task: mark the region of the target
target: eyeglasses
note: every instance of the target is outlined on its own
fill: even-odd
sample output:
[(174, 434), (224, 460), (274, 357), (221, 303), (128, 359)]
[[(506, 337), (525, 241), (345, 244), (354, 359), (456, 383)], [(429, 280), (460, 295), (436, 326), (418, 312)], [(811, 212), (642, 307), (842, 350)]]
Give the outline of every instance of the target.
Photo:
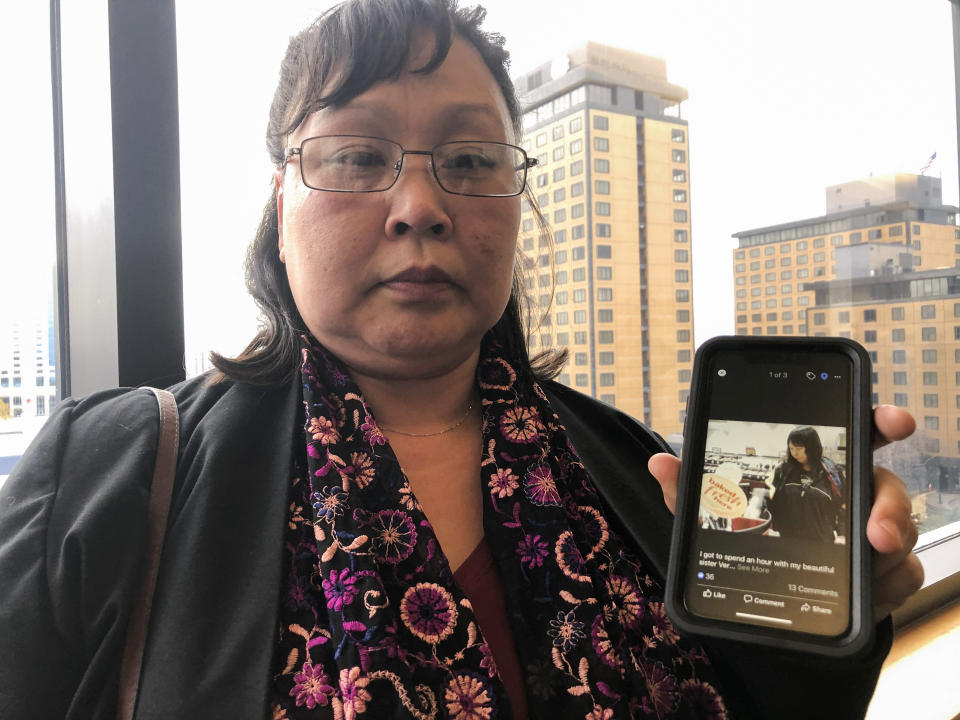
[(400, 175), (405, 155), (422, 155), (428, 157), (431, 170), (441, 188), (451, 194), (479, 197), (509, 197), (518, 195), (523, 191), (528, 168), (537, 166), (537, 159), (528, 158), (524, 149), (506, 143), (483, 141), (459, 141), (440, 144), (429, 150), (406, 150), (397, 143), (382, 138), (347, 135), (328, 135), (305, 139), (300, 146), (285, 149), (284, 165), (294, 156), (299, 156), (301, 177), (306, 186), (316, 190), (336, 192), (382, 192), (392, 187)]

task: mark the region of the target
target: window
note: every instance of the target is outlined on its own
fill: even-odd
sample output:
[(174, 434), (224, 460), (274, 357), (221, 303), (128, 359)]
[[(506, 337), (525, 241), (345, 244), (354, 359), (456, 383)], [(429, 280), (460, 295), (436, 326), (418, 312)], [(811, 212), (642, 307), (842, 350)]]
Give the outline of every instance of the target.
[(814, 325), (821, 325), (825, 324), (825, 314), (821, 312), (814, 314)]
[(586, 311), (582, 310), (578, 310), (574, 312), (574, 323), (579, 324), (586, 323)]
[(891, 340), (894, 342), (905, 342), (905, 329), (901, 328), (896, 328), (891, 331)]
[(922, 327), (921, 330), (921, 341), (936, 341), (936, 327)]
[(558, 140), (564, 138), (564, 129), (562, 125), (556, 125), (552, 130), (552, 140)]
[(585, 268), (579, 267), (581, 268), (574, 268), (572, 278), (574, 282), (580, 282), (585, 280), (585, 275), (586, 273)]
[(677, 302), (689, 302), (690, 298), (690, 291), (685, 289), (678, 289), (675, 296)]
[(598, 280), (612, 280), (612, 267), (608, 266), (598, 266), (596, 276)]
[(939, 406), (939, 395), (935, 393), (925, 393), (923, 397), (923, 403), (924, 407), (929, 408), (935, 408)]
[(595, 192), (598, 194), (610, 194), (610, 182), (605, 180), (596, 180), (595, 183)]
[(690, 310), (677, 310), (676, 314), (676, 318), (677, 322), (689, 322), (690, 318)]
[(604, 223), (597, 223), (595, 232), (597, 237), (611, 237), (611, 228), (610, 224)]
[(675, 149), (672, 152), (672, 158), (673, 162), (677, 162), (682, 163), (686, 161), (685, 150)]
[(904, 407), (908, 405), (907, 398), (908, 398), (907, 393), (894, 393), (894, 405), (900, 407)]
[(581, 303), (586, 301), (586, 291), (583, 289), (577, 289), (573, 291), (573, 301), (576, 303)]
[[(677, 355), (677, 362), (690, 362), (691, 352), (689, 349), (684, 349), (682, 350), (678, 350)], [(960, 396), (957, 397), (960, 398)]]
[[(571, 155), (576, 154), (582, 152), (583, 148), (583, 139), (575, 139), (569, 143), (569, 150)], [(571, 174), (575, 174), (572, 168), (571, 169)]]
[(921, 305), (921, 319), (934, 319), (936, 316), (936, 310), (935, 305)]
[(926, 364), (931, 364), (937, 362), (937, 349), (930, 349), (928, 350), (922, 350), (922, 362)]
[(599, 344), (613, 344), (614, 340), (614, 334), (612, 330), (602, 330), (597, 332), (597, 339)]
[(559, 264), (567, 261), (567, 250), (559, 250), (554, 253), (554, 259), (555, 263)]
[(580, 174), (583, 172), (583, 160), (578, 160), (571, 163), (570, 166), (570, 175), (572, 176)]
[(574, 183), (570, 186), (570, 197), (577, 197), (582, 195), (584, 190), (584, 186), (582, 181)]
[(671, 134), (671, 138), (672, 142), (677, 142), (681, 143), (685, 142), (685, 131), (681, 129), (672, 129)]
[(586, 374), (579, 373), (575, 375), (575, 382), (576, 386), (581, 387), (586, 387), (588, 384), (588, 375)]
[(893, 363), (898, 364), (902, 364), (906, 363), (906, 350), (893, 350), (892, 357)]
[(583, 366), (587, 365), (588, 361), (588, 354), (584, 352), (578, 352), (574, 354), (574, 364), (579, 366)]
[(585, 246), (577, 246), (572, 249), (571, 254), (573, 261), (585, 259)]
[(560, 223), (566, 221), (566, 209), (562, 208), (554, 211), (553, 217), (554, 223)]
[(792, 261), (793, 260), (789, 257), (781, 257), (780, 261), (780, 265), (783, 267), (787, 267), (791, 265)]
[(598, 201), (595, 205), (595, 211), (598, 216), (609, 216), (611, 213), (611, 204), (608, 202), (600, 202)]
[(585, 212), (584, 203), (577, 203), (570, 208), (570, 212), (571, 218), (579, 218), (583, 216)]
[(675, 262), (680, 262), (685, 263), (689, 261), (689, 254), (687, 250), (675, 250)]
[(536, 147), (541, 147), (547, 143), (547, 137), (546, 133), (539, 133), (536, 137)]
[(593, 128), (599, 130), (608, 130), (609, 123), (608, 122), (608, 117), (599, 115), (594, 115), (593, 120)]
[(600, 309), (597, 313), (597, 318), (598, 322), (613, 322), (613, 309)]
[(923, 372), (922, 379), (923, 385), (938, 385), (938, 373), (934, 371), (930, 371), (928, 372)]
[(677, 331), (677, 341), (683, 343), (690, 342), (691, 334), (689, 329), (682, 329)]
[(597, 301), (612, 301), (612, 297), (613, 293), (612, 288), (597, 288)]
[(877, 330), (867, 330), (864, 334), (864, 341), (868, 343), (873, 343), (877, 342)]
[[(568, 303), (569, 297), (567, 291), (557, 291), (555, 298), (555, 302), (559, 307)], [(559, 313), (558, 315), (558, 323), (559, 321)]]
[(865, 322), (876, 322), (876, 309), (869, 309), (864, 311), (863, 317)]
[(611, 372), (604, 373), (599, 373), (598, 378), (598, 385), (605, 387), (613, 386), (615, 383), (615, 374)]
[(688, 242), (688, 234), (687, 230), (681, 229), (675, 229), (674, 232), (674, 241), (677, 242), (684, 243)]
[(614, 364), (614, 352), (610, 351), (604, 351), (598, 353), (598, 365), (610, 365)]
[(683, 223), (687, 222), (688, 216), (686, 210), (682, 209), (675, 209), (673, 214), (674, 216), (674, 222)]
[(571, 119), (568, 125), (569, 131), (572, 133), (580, 131), (582, 128), (582, 117), (578, 117)]
[(675, 271), (675, 282), (689, 282), (689, 271), (683, 269), (679, 269)]
[(609, 139), (604, 137), (595, 137), (593, 144), (595, 150), (600, 151), (609, 151)]
[(564, 147), (561, 145), (554, 148), (552, 155), (553, 160), (556, 161), (562, 160), (564, 157)]
[(868, 231), (868, 240), (877, 240), (882, 238), (882, 229), (873, 229)]
[(678, 371), (678, 382), (690, 382), (692, 375), (692, 371), (688, 369), (682, 369)]
[(907, 373), (902, 371), (897, 371), (893, 373), (893, 385), (907, 385)]
[(594, 161), (594, 171), (598, 173), (610, 173), (610, 160), (603, 158), (596, 158)]
[(673, 200), (676, 202), (686, 202), (687, 198), (687, 194), (685, 190), (673, 190)]
[(902, 307), (895, 307), (891, 309), (891, 319), (895, 321), (903, 321), (905, 318), (905, 309)]
[(586, 344), (587, 340), (587, 333), (584, 331), (576, 331), (574, 334), (574, 340), (575, 344), (581, 345)]
[(686, 171), (679, 169), (674, 169), (672, 174), (673, 182), (679, 182), (681, 183), (686, 182)]

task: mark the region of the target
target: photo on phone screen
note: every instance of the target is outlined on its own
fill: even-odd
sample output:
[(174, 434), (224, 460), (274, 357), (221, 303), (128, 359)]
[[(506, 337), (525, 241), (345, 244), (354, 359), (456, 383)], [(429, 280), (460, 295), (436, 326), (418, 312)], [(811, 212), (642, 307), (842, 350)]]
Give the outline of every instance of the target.
[(847, 633), (851, 623), (851, 492), (850, 457), (853, 423), (853, 361), (842, 352), (774, 353), (768, 355), (721, 350), (711, 355), (704, 371), (706, 408), (696, 445), (699, 507), (687, 557), (683, 602), (689, 612), (700, 617), (832, 637)]

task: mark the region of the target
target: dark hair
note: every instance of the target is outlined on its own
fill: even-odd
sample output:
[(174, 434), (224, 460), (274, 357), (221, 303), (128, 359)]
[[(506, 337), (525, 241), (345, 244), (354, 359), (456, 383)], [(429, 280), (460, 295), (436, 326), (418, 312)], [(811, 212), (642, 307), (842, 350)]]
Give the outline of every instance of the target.
[[(426, 31), (433, 36), (434, 50), (427, 62), (410, 72), (430, 73), (445, 60), (455, 34), (467, 40), (478, 52), (503, 93), (517, 139), (522, 135), (522, 112), (508, 73), (509, 61), (502, 36), (480, 29), (487, 12), (481, 7), (459, 8), (456, 0), (347, 0), (323, 14), (312, 24), (291, 40), (281, 66), (279, 83), (272, 102), (266, 137), (267, 150), (276, 167), (282, 165), (286, 139), (308, 115), (322, 108), (342, 106), (380, 81), (396, 80), (406, 69), (414, 43)], [(288, 382), (296, 372), (299, 353), (299, 336), (308, 331), (294, 301), (278, 251), (277, 200), (272, 190), (245, 261), (245, 282), (261, 313), (261, 324), (255, 337), (235, 359), (211, 352), (211, 362), (223, 374), (213, 381), (226, 378), (258, 385), (274, 385)], [(539, 379), (554, 378), (567, 359), (566, 351), (543, 351), (531, 361), (527, 353), (526, 334), (536, 317), (524, 289), (524, 269), (518, 252), (509, 302), (501, 318), (490, 331), (509, 357)], [(550, 231), (528, 187), (524, 194), (533, 209), (541, 232), (552, 242)]]
[(813, 468), (817, 467), (822, 460), (823, 452), (822, 443), (816, 430), (811, 427), (808, 426), (796, 428), (790, 432), (787, 439), (787, 462), (798, 465), (800, 465), (789, 452), (789, 445), (803, 447), (806, 453), (808, 464)]

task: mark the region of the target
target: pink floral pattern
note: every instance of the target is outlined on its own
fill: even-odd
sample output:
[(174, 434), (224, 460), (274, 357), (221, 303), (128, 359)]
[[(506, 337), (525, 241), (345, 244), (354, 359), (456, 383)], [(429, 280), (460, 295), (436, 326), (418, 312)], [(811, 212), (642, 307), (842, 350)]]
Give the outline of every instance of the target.
[[(509, 700), (494, 657), (469, 602), (455, 581), (433, 530), (377, 422), (344, 368), (310, 338), (304, 338), (302, 371), (304, 432), (295, 447), (284, 560), (286, 568), (269, 709), (274, 718), (390, 719), (500, 720), (511, 717)], [(645, 568), (639, 554), (610, 528), (591, 479), (541, 390), (492, 345), (484, 345), (476, 376), (484, 418), (478, 485), (483, 491), (485, 536), (503, 581), (508, 614), (513, 615), (517, 654), (526, 676), (529, 709), (534, 720), (610, 720), (623, 717), (724, 719), (728, 715), (704, 651), (679, 634), (664, 613), (662, 585)]]

